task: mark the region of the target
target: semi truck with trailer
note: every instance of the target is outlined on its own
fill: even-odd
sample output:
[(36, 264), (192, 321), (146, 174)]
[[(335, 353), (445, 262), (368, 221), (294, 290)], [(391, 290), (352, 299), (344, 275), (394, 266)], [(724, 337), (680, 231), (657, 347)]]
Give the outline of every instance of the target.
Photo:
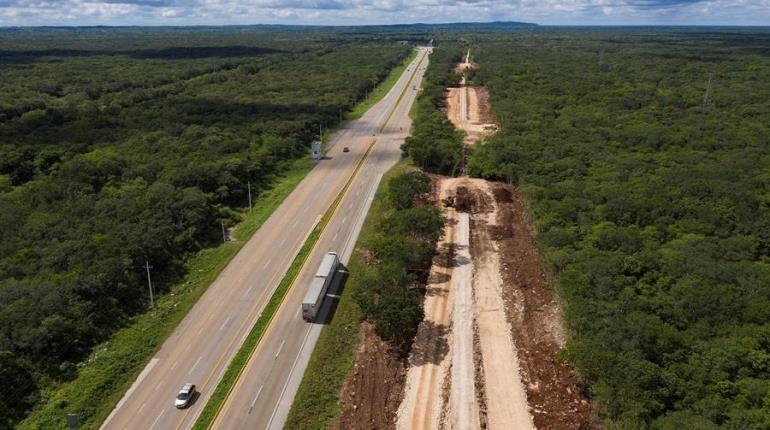
[(324, 257), (315, 275), (312, 280), (302, 303), (302, 315), (304, 320), (311, 322), (315, 320), (325, 297), (329, 286), (337, 269), (339, 262), (336, 252), (328, 252)]

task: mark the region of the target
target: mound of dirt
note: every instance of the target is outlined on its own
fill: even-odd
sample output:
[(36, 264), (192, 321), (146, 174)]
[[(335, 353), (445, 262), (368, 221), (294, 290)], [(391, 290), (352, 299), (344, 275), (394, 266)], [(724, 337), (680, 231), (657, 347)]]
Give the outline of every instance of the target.
[(445, 205), (453, 207), (457, 212), (474, 214), (490, 212), (492, 209), (490, 205), (491, 201), (488, 196), (475, 192), (471, 192), (466, 185), (457, 185), (453, 193), (449, 192), (449, 196), (445, 200)]

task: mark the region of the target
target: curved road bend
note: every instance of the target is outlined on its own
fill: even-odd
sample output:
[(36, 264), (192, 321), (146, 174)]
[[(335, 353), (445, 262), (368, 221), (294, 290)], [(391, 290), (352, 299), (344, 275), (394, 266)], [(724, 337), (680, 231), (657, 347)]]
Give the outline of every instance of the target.
[[(190, 428), (232, 359), (320, 216), (328, 209), (349, 178), (371, 142), (390, 131), (389, 127), (378, 133), (396, 107), (411, 99), (406, 95), (398, 104), (399, 97), (408, 84), (414, 67), (426, 55), (422, 51), (385, 97), (371, 108), (359, 119), (350, 123), (330, 138), (326, 159), (313, 168), (219, 275), (148, 364), (102, 426), (103, 429), (119, 429), (140, 430)], [(172, 405), (176, 393), (185, 382), (195, 382), (200, 393), (188, 410), (178, 410)], [(342, 146), (350, 147), (350, 153), (342, 153)], [(281, 360), (286, 360), (290, 353), (287, 349)], [(389, 122), (396, 118), (397, 109)], [(311, 258), (310, 265), (318, 262)]]

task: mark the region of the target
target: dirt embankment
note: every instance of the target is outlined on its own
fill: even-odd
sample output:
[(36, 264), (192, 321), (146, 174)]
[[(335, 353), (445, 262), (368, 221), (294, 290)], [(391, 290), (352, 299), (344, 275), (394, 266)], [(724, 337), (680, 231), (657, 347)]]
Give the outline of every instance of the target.
[(556, 354), (564, 346), (565, 336), (561, 316), (561, 308), (553, 288), (541, 266), (539, 252), (535, 243), (532, 229), (527, 219), (521, 194), (518, 188), (497, 183), (491, 188), (498, 207), (497, 224), (489, 229), (490, 236), (495, 238), (501, 258), (501, 272), (504, 283), (503, 294), (507, 316), (511, 329), (511, 334), (517, 349), (531, 413), (537, 429), (596, 429), (593, 408), (585, 395), (577, 373), (572, 367), (556, 358)]
[(365, 322), (360, 325), (359, 336), (359, 343), (353, 368), (347, 376), (340, 394), (340, 401), (342, 408), (339, 419), (334, 425), (335, 429), (345, 430), (352, 429), (364, 430), (393, 428), (397, 411), (401, 401), (405, 379), (406, 363), (398, 354), (391, 350), (389, 345), (376, 334), (372, 324)]

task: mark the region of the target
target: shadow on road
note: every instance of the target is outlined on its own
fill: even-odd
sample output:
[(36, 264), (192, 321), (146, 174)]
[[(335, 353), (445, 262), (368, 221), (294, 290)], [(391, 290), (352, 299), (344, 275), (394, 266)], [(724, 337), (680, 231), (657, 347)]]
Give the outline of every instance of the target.
[(331, 284), (330, 284), (319, 314), (314, 322), (316, 324), (321, 324), (326, 325), (332, 321), (338, 305), (341, 296), (348, 278), (349, 274), (346, 267), (341, 262)]

